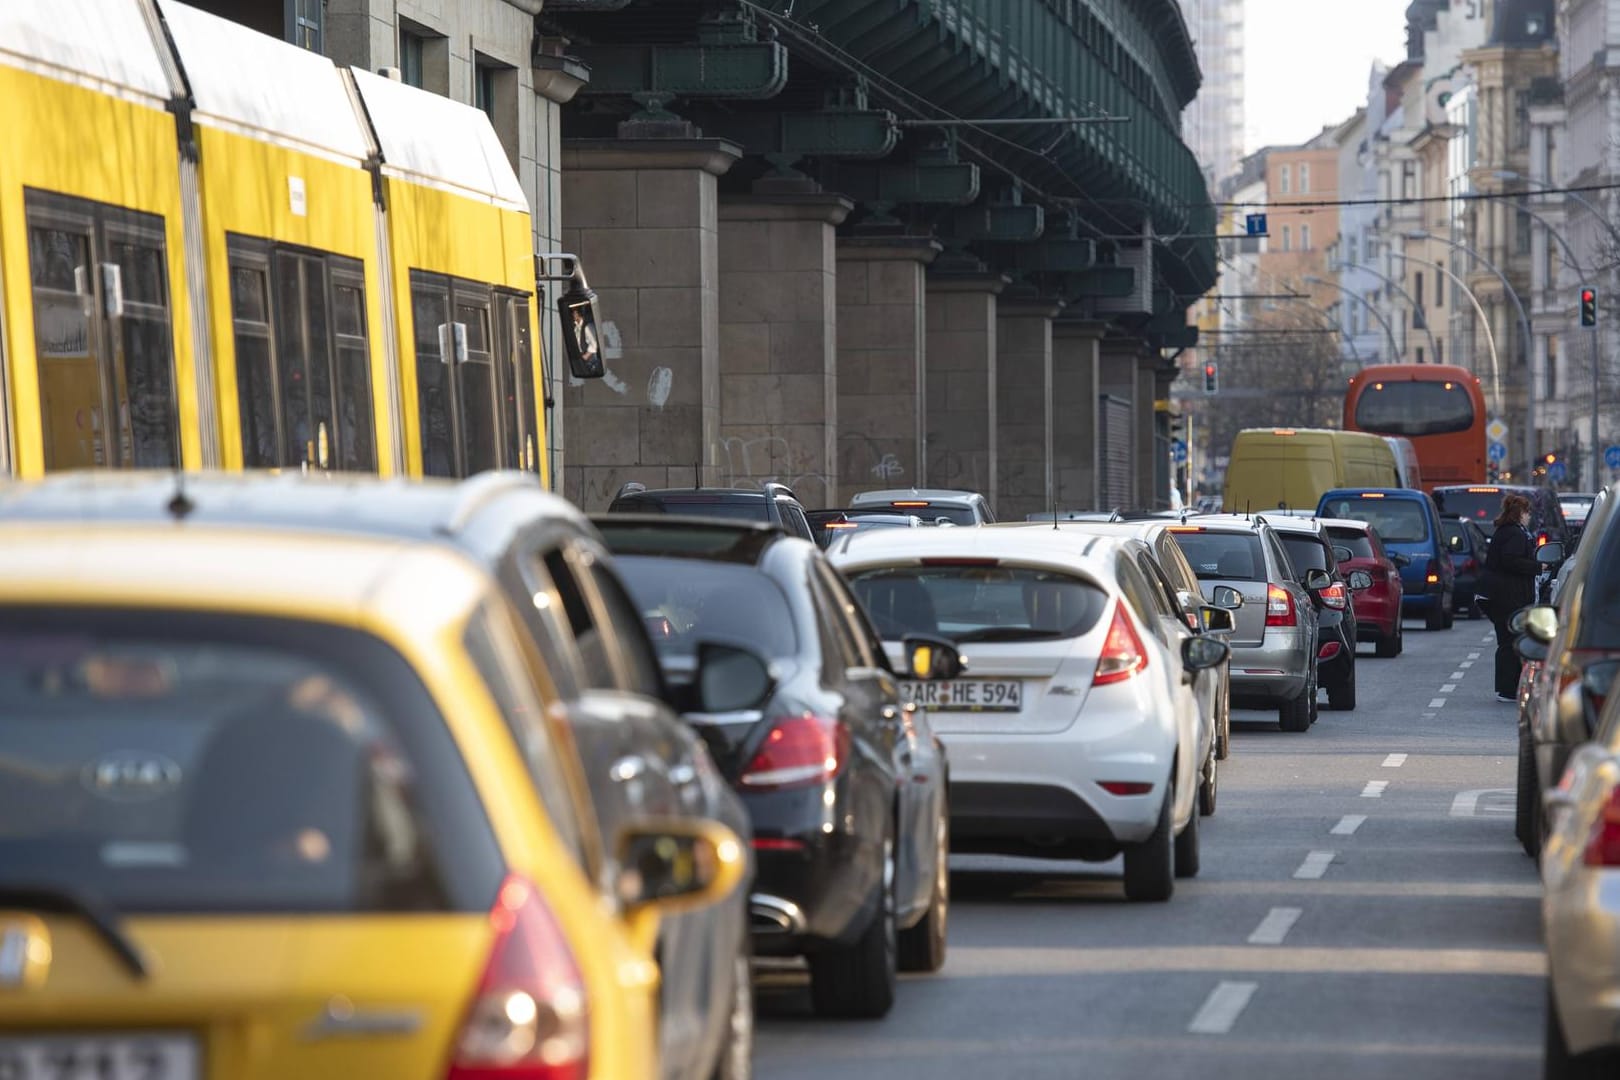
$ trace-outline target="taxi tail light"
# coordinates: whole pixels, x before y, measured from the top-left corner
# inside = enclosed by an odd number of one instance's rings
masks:
[[[1126,613],[1122,602],[1116,602],[1114,615],[1102,647],[1093,681],[1094,686],[1110,685],[1128,680],[1146,668],[1149,658],[1141,639]]]
[[[1620,789],[1614,789],[1594,824],[1583,854],[1584,865],[1596,867],[1620,867]]]
[[[768,733],[738,778],[738,785],[747,790],[779,790],[823,783],[838,775],[850,755],[851,739],[848,728],[839,721],[806,714],[779,720]]]
[[[1267,605],[1265,627],[1294,627],[1298,625],[1298,618],[1293,597],[1287,590],[1275,584],[1270,584],[1267,591]]]
[[[589,1015],[587,991],[578,963],[561,929],[536,887],[522,876],[512,875],[502,884],[489,917],[496,934],[486,966],[459,1033],[447,1080],[586,1080],[589,1074]]]
[[[1319,659],[1324,660],[1332,660],[1338,657],[1342,650],[1342,646],[1340,642],[1333,641],[1324,643],[1319,650]]]
[[[1343,583],[1336,583],[1322,590],[1318,594],[1325,606],[1339,610],[1345,609],[1348,602],[1348,593]]]

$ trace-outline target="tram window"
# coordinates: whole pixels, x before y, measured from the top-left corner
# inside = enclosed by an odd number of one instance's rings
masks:
[[[497,322],[506,343],[497,353],[507,359],[507,365],[498,365],[498,370],[506,368],[511,376],[502,382],[502,410],[507,460],[528,471],[539,472],[538,428],[536,420],[534,375],[529,302],[526,297],[510,294],[497,294]]]
[[[446,325],[449,306],[448,285],[428,282],[420,274],[412,273],[412,304],[416,346],[416,369],[419,404],[419,419],[423,475],[447,477],[458,475],[453,446],[450,364],[441,354],[439,327]]]
[[[234,235],[228,241],[243,464],[247,467],[310,467],[374,472],[376,464],[369,350],[366,337],[363,268],[356,259]]]
[[[47,470],[81,467],[171,467],[178,461],[177,414],[163,218],[31,189],[25,192],[44,465]]]

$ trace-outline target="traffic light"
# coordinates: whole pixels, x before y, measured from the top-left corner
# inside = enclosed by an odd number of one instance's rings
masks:
[[[1583,288],[1580,293],[1580,309],[1581,325],[1588,328],[1597,326],[1597,295],[1595,289],[1589,288]]]
[[[1210,361],[1204,364],[1204,388],[1206,393],[1215,394],[1218,390],[1218,370],[1216,362]]]

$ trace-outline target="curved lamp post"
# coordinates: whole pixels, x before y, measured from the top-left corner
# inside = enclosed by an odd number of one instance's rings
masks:
[[[1346,296],[1359,302],[1371,312],[1383,328],[1391,345],[1393,362],[1398,362],[1401,355],[1392,326],[1376,306],[1359,294],[1338,283],[1313,276],[1307,276],[1303,279],[1309,283],[1321,285],[1336,289]]]
[[[1353,263],[1335,263],[1329,269],[1365,271],[1384,282],[1406,299],[1414,312],[1422,311],[1422,304],[1398,282],[1393,278],[1365,264]],[[1429,342],[1431,356],[1438,356],[1438,350],[1426,315],[1422,325]]]
[[[1456,284],[1469,299],[1484,329],[1492,366],[1492,395],[1496,412],[1500,414],[1502,408],[1501,397],[1499,360],[1493,332],[1481,304],[1473,291],[1462,278],[1438,261],[1428,260],[1398,252],[1390,252],[1393,257],[1426,265],[1434,268]]]

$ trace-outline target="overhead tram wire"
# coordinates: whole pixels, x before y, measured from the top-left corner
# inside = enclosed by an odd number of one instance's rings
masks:
[[[1520,199],[1527,193],[1520,191],[1497,191],[1493,192],[1472,192],[1449,195],[1323,200],[1298,200],[1291,198],[1285,202],[1259,201],[1217,201],[1206,205],[1221,209],[1253,209],[1259,211],[1283,212],[1363,206],[1410,206],[1426,204]],[[1584,193],[1620,190],[1620,182],[1612,183],[1541,189],[1533,193],[1539,195],[1573,195]]]

